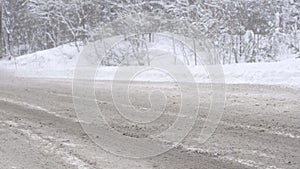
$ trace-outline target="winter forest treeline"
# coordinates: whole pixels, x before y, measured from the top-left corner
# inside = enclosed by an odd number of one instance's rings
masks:
[[[1,34],[2,53],[0,58],[11,58],[41,50],[52,48],[67,43],[73,43],[78,46],[87,41],[94,29],[108,22],[112,21],[133,11],[141,10],[159,14],[166,13],[189,23],[196,25],[203,35],[210,38],[216,45],[219,57],[222,63],[227,64],[245,62],[278,61],[283,58],[290,57],[300,57],[300,0],[197,0],[107,0],[2,0],[2,29]]]

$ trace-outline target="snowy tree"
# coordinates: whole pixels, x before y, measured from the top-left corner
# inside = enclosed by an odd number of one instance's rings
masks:
[[[3,37],[2,32],[2,11],[3,13],[2,6],[3,8],[2,3],[2,1],[0,1],[0,7],[1,5],[0,12],[0,20],[1,18],[0,27],[1,28],[0,35],[1,39],[0,44],[1,51],[0,52],[0,59],[3,58],[3,52],[4,54],[2,43],[3,39],[2,41]]]
[[[214,0],[169,0],[165,1],[157,0],[82,0],[19,0],[11,1],[3,0],[2,41],[2,49],[3,55],[10,58],[37,51],[51,48],[68,43],[74,43],[79,49],[79,45],[84,45],[91,36],[98,28],[119,18],[123,18],[133,14],[149,13],[154,18],[169,16],[169,18],[161,18],[162,21],[146,19],[139,24],[142,29],[151,25],[169,26],[173,33],[177,33],[193,39],[198,39],[202,37],[209,38],[216,46],[218,50],[218,58],[222,58],[223,64],[246,62],[273,61],[279,60],[282,55],[286,55],[285,49],[293,55],[300,56],[300,2],[296,0],[277,1],[265,0],[228,0],[224,1]],[[149,32],[149,40],[153,42],[153,34]],[[154,27],[150,29],[154,31],[160,31]],[[126,39],[126,30],[123,35]]]

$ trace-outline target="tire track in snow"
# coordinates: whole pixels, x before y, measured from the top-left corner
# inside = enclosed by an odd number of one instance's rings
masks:
[[[278,131],[271,130],[267,128],[252,126],[248,125],[236,124],[237,125],[233,124],[223,121],[220,121],[220,124],[231,127],[239,127],[243,129],[257,131],[259,131],[263,130],[267,132],[266,133],[274,135],[276,135],[288,138],[296,139],[300,139],[300,135],[290,133],[282,131],[276,130]],[[58,113],[51,111],[48,110],[42,107],[32,104],[30,104],[26,102],[16,101],[11,99],[5,98],[0,98],[0,101],[7,102],[12,104],[16,104],[20,106],[24,106],[28,108],[37,110],[45,112],[49,114],[51,114],[57,117],[71,120],[75,122],[81,122],[86,123],[88,122],[81,121],[76,118],[75,119],[73,118],[63,116],[58,114]],[[71,98],[76,97],[71,95],[58,93],[51,93],[51,94],[63,97],[67,97]],[[107,101],[104,101],[96,100],[100,103],[108,103],[113,105],[115,103]],[[178,116],[177,114],[171,113],[165,113],[171,116]],[[123,106],[132,106],[130,105],[117,103]],[[201,120],[206,121],[208,120],[205,118],[200,118]],[[148,109],[148,108],[140,106],[140,107],[144,109]]]
[[[256,162],[252,160],[248,159],[245,159],[228,155],[221,155],[216,151],[212,151],[208,149],[198,148],[182,144],[180,144],[179,147],[184,150],[190,152],[200,153],[206,155],[204,154],[209,154],[209,156],[211,156],[216,159],[224,161],[229,161],[243,165],[247,167],[255,168],[276,169],[282,169],[278,167],[273,165],[269,166],[261,162]],[[238,126],[240,128],[246,130],[255,131],[259,131],[263,130],[267,133],[273,135],[277,135],[283,137],[295,139],[300,139],[300,135],[293,134],[285,132],[271,130],[267,128],[238,124],[232,124],[224,121],[220,121],[220,124],[228,127],[232,127],[234,128]],[[273,158],[273,156],[260,152],[252,152],[253,155],[261,157]],[[53,93],[54,95],[58,95],[64,97],[73,97],[72,95]],[[172,116],[176,116],[178,114],[172,113],[165,113]],[[164,140],[158,140],[168,144],[173,144],[169,142]],[[208,121],[206,120],[208,119],[199,117],[199,119],[203,121]],[[114,104],[113,102],[106,101],[105,103]],[[132,106],[130,105],[124,104],[120,104],[120,105],[125,106]],[[105,102],[96,100],[100,103],[104,103]],[[146,107],[140,106],[141,107],[145,109],[147,109]],[[184,117],[187,118],[189,117]]]
[[[252,126],[248,125],[236,124],[232,124],[224,121],[220,121],[220,125],[221,124],[225,126],[232,127],[239,127],[246,130],[261,131],[263,130],[267,132],[266,133],[273,135],[276,135],[288,138],[296,139],[300,139],[300,135],[294,134],[287,132],[276,130],[278,131],[271,130],[268,128]],[[55,93],[51,93],[51,94],[63,97],[67,97],[71,98],[76,97],[71,95],[65,94]],[[108,103],[112,105],[114,105],[114,103],[113,102],[96,100],[100,103]],[[164,112],[168,115],[173,116],[178,116],[177,114],[168,112]],[[116,103],[123,106],[132,106],[126,104]],[[203,121],[207,121],[207,119],[206,118],[202,118],[198,117]],[[149,109],[147,108],[142,106],[138,106],[143,109]]]
[[[91,165],[85,162],[81,159],[75,155],[67,151],[61,147],[56,145],[62,145],[69,146],[66,144],[64,144],[57,139],[53,137],[48,136],[47,138],[41,136],[28,129],[24,129],[20,128],[20,125],[24,125],[25,124],[16,123],[12,121],[0,121],[0,123],[5,124],[20,132],[26,136],[32,141],[36,142],[39,144],[34,144],[34,146],[38,146],[38,148],[42,148],[44,153],[49,154],[54,154],[60,157],[67,164],[74,166],[79,169],[89,169],[93,168]],[[76,144],[70,144],[72,148]],[[51,138],[53,139],[48,139]]]
[[[278,167],[274,166],[266,166],[262,163],[253,161],[251,160],[245,159],[229,156],[221,156],[219,155],[214,158],[221,160],[230,161],[244,165],[248,167],[261,168],[275,169],[279,169]],[[263,129],[264,130],[268,133],[270,134],[277,135],[289,138],[298,139],[300,138],[300,136],[289,133],[277,131],[270,130],[266,128],[246,125],[241,125],[239,124],[235,125],[227,122],[221,121],[220,124],[231,127],[235,127],[237,126],[242,128],[243,129],[258,131]],[[63,116],[60,115],[55,112],[50,111],[42,107],[25,102],[17,101],[10,99],[4,98],[0,98],[0,102],[1,101],[9,103],[14,104],[32,109],[42,111],[60,118],[68,119],[77,122],[79,121],[76,119]],[[198,153],[207,154],[207,153],[213,156],[217,152],[212,152],[209,150],[207,150],[199,148],[190,147],[186,145],[181,145],[181,148],[187,151]],[[73,96],[72,95],[53,93],[54,94],[59,96],[68,97],[72,98]],[[72,157],[71,157],[64,159],[70,163],[72,163]],[[68,155],[62,152],[58,152],[63,156],[68,156]],[[34,138],[31,139],[36,139],[36,135],[30,135]],[[131,106],[126,104],[121,104],[125,106]],[[208,119],[202,118],[200,119],[202,120],[206,120]],[[112,102],[104,102],[107,103],[113,104]],[[176,114],[170,114],[168,115],[172,115],[176,116]],[[26,130],[22,132],[26,133]],[[101,103],[105,103],[100,101],[99,101]]]
[[[275,169],[283,169],[273,165],[269,166],[261,162],[256,162],[252,160],[235,157],[229,155],[221,154],[219,152],[208,149],[190,146],[191,145],[186,145],[181,143],[177,145],[171,142],[164,140],[160,140],[160,141],[173,146],[175,148],[183,150],[187,152],[197,153],[211,157],[217,160],[224,161],[228,161],[240,164],[246,167],[256,168]],[[266,156],[266,154],[255,152],[256,155],[261,156]]]
[[[76,118],[72,118],[64,116],[61,115],[55,112],[49,110],[40,106],[32,104],[22,101],[17,101],[12,99],[6,98],[4,98],[0,97],[0,101],[5,102],[3,103],[8,103],[16,105],[30,109],[44,112],[48,114],[52,115],[56,117],[65,119],[70,120],[74,122],[86,123],[83,121],[81,121]]]

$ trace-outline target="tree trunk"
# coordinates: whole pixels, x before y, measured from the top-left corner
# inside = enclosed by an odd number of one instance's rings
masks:
[[[235,48],[234,56],[235,58],[235,63],[238,63],[238,41],[237,43],[238,39],[236,36],[234,44]]]
[[[177,60],[176,53],[175,42],[174,35],[172,38],[173,50],[174,60],[175,66],[177,61],[176,58]]]
[[[242,58],[242,35],[239,35],[239,42],[240,42],[239,46],[239,50],[240,58]]]
[[[1,47],[0,54],[0,60],[3,56],[2,52],[4,52],[2,50],[4,49],[2,45],[3,38],[2,35],[2,29],[3,31],[2,26],[2,0],[0,2],[0,31],[1,29],[0,34],[1,39],[0,42],[0,49]]]
[[[226,42],[226,35],[223,35],[223,42],[222,46],[223,50],[222,51],[224,52],[224,46]],[[223,53],[223,64],[226,64],[226,57],[225,53]],[[227,49],[226,50],[227,52]]]
[[[195,66],[197,66],[197,59],[196,48],[196,44],[195,40],[193,40],[194,52],[194,53]]]

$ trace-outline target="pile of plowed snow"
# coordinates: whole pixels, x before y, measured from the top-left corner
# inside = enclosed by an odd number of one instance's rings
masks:
[[[16,58],[16,61],[12,60],[10,61],[4,60],[0,61],[0,68],[12,71],[14,71],[16,76],[29,77],[56,78],[73,78],[74,72],[79,54],[75,46],[71,45],[63,45],[55,48],[26,55]],[[222,66],[226,84],[254,84],[277,85],[300,88],[300,59],[289,59],[280,62],[266,63],[245,63]],[[150,71],[148,67],[144,67],[145,71],[136,76],[131,80],[142,81],[153,81],[157,82],[174,81],[172,72],[167,73],[156,69]],[[203,66],[189,66],[188,69],[189,69],[196,82],[209,83],[210,81],[209,75]],[[95,78],[99,80],[113,80],[115,73],[120,69],[117,67],[99,67]],[[177,71],[180,75],[176,77],[183,76],[179,79],[183,79],[187,72],[183,72]],[[140,67],[136,67],[136,69],[140,69]]]

